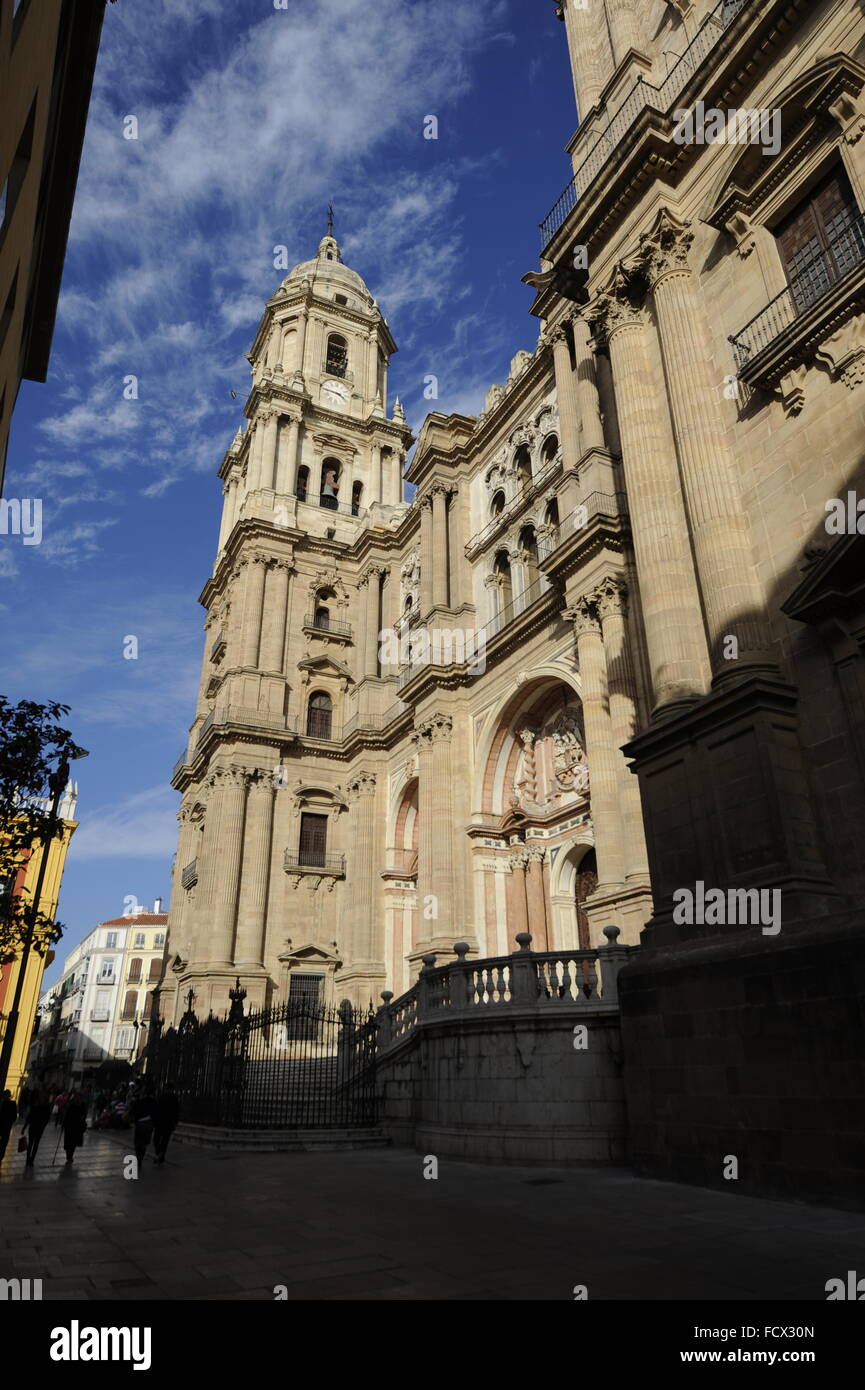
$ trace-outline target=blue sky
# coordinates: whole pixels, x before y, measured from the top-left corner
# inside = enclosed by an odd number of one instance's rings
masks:
[[[179,799],[168,782],[193,712],[203,637],[198,594],[213,564],[221,497],[215,471],[240,421],[249,383],[248,352],[264,305],[285,274],[274,269],[273,247],[286,244],[292,264],[314,254],[332,198],[345,261],[363,275],[386,315],[399,346],[389,379],[416,431],[429,407],[422,394],[426,373],[439,377],[438,409],[476,412],[490,383],[505,380],[512,355],[538,338],[521,275],[538,264],[538,228],[570,175],[564,146],[577,124],[563,29],[551,0],[295,0],[277,11],[272,0],[123,0],[107,8],[47,385],[23,384],[13,420],[5,496],[43,499],[43,540],[38,546],[0,535],[0,618],[5,656],[4,693],[13,699],[58,699],[73,707],[66,723],[92,756],[77,766],[80,822],[68,859],[59,915],[66,928],[48,982],[58,976],[61,958],[96,922],[119,915],[129,894],[146,903],[168,895]],[[439,140],[423,139],[424,116],[438,116]],[[139,378],[139,400],[124,400],[124,377]],[[138,140],[123,139],[124,117],[138,118]],[[122,656],[127,635],[138,637],[138,660]]]

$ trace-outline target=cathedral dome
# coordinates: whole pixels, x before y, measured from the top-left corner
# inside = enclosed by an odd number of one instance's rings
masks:
[[[342,293],[360,298],[366,308],[374,303],[373,297],[359,274],[345,265],[342,261],[340,246],[332,234],[328,233],[321,240],[316,258],[297,264],[282,283],[286,290],[296,287],[305,279],[311,281],[318,292],[329,298]]]

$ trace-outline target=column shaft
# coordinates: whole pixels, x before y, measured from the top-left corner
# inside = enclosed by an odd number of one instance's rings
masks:
[[[280,443],[279,455],[275,488],[280,495],[287,495],[293,492],[295,484],[299,421],[290,415],[286,420],[286,424]]]
[[[247,798],[246,817],[244,830],[241,887],[234,961],[238,968],[262,968],[270,860],[274,793],[270,777],[264,772],[255,780],[251,781]]]
[[[260,650],[260,668],[264,671],[284,674],[284,650],[289,572],[285,561],[275,561],[268,567],[262,613],[262,626]]]
[[[549,951],[551,946],[546,915],[546,908],[544,888],[543,863],[544,851],[531,848],[528,852],[528,871],[525,888],[529,926],[533,939],[533,949],[540,951]]]
[[[616,66],[622,61],[630,49],[634,48],[640,50],[643,45],[642,35],[635,0],[606,0],[614,58]]]
[[[623,460],[656,712],[682,701],[688,702],[705,692],[708,679],[708,657],[677,466],[668,432],[664,428],[658,405],[659,387],[649,363],[644,317],[621,302],[607,301],[603,312],[616,315],[609,330],[609,344],[618,408]]]
[[[613,69],[613,62],[606,25],[596,3],[590,8],[585,5],[584,0],[565,0],[564,13],[572,74],[579,116],[581,123],[597,103],[601,91]]]
[[[421,510],[420,579],[420,616],[424,618],[433,606],[433,538],[432,499],[428,495],[421,499]]]
[[[615,749],[621,750],[637,732],[637,689],[628,637],[624,583],[616,578],[603,583],[595,595],[601,620],[606,663],[610,721]],[[619,751],[618,766],[620,793],[620,813],[623,837],[625,878],[648,879],[648,863],[638,778],[630,771],[624,756]]]
[[[448,559],[446,510],[447,502],[447,495],[443,487],[437,487],[433,489],[432,500],[433,550],[433,606],[438,607],[448,607]]]
[[[378,647],[380,582],[378,570],[374,570],[367,575],[365,587],[364,622],[364,653],[363,670],[366,677],[375,677],[378,672]]]
[[[348,952],[350,963],[354,965],[380,960],[383,953],[379,950],[378,923],[378,886],[376,882],[376,778],[371,774],[359,774],[349,788],[354,823],[351,838],[350,889],[353,906],[353,935]]]
[[[564,325],[560,325],[553,335],[553,348],[554,370],[559,411],[560,443],[565,473],[575,469],[581,456],[580,439],[580,424],[573,370]]]
[[[530,931],[526,884],[527,853],[519,850],[510,855],[511,876],[509,883],[509,907],[508,934],[511,940],[519,933]]]
[[[591,347],[589,326],[581,315],[573,315],[571,322],[573,327],[576,365],[574,374],[576,389],[577,406],[581,427],[580,455],[584,455],[591,450],[606,448],[594,354]]]
[[[261,630],[265,576],[266,557],[253,555],[249,557],[246,567],[245,589],[243,611],[243,625],[241,637],[241,665],[252,668],[257,668]]]
[[[201,908],[199,913],[197,950],[210,968],[230,968],[233,961],[233,944],[241,860],[246,782],[246,772],[237,768],[220,768],[215,771],[205,830],[206,844]]]
[[[587,603],[583,601],[567,614],[574,622],[577,640],[586,749],[590,780],[590,801],[598,869],[598,891],[607,890],[625,882],[622,826],[619,809],[620,788],[618,770],[621,756],[615,746],[608,705],[606,662],[598,621]]]

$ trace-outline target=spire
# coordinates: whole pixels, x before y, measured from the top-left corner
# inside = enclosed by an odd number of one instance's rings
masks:
[[[334,215],[332,202],[329,202],[328,207],[328,214],[327,235],[330,237],[334,236],[333,235]]]

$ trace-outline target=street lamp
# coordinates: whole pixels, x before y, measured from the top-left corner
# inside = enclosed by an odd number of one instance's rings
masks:
[[[0,1093],[4,1091],[19,1020],[19,1008],[40,902],[48,860],[48,840],[43,840],[40,864],[32,903],[27,915],[27,928],[22,948],[16,986],[0,1055]],[[48,779],[48,788],[53,797],[50,815],[52,822],[57,820],[60,800],[69,781],[69,760],[77,760],[89,755],[87,750],[77,747],[74,752],[63,757],[54,773]]]

